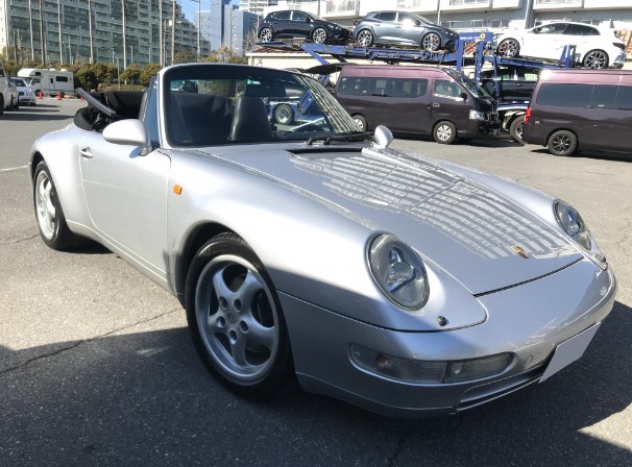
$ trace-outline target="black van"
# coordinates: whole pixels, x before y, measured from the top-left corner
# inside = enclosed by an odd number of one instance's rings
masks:
[[[592,70],[565,69],[561,70],[544,70],[541,74],[525,117],[523,136],[524,142],[546,146],[553,155],[569,156],[579,150],[594,150],[632,152],[632,72],[619,70]]]
[[[420,66],[376,65],[345,65],[340,72],[334,95],[339,102],[364,130],[369,131],[382,124],[388,127],[392,132],[432,135],[438,143],[447,144],[453,143],[457,138],[466,139],[486,137],[498,134],[500,127],[495,101],[487,92],[463,74],[452,69]]]

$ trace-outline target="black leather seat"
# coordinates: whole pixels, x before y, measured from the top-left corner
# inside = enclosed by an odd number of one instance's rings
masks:
[[[238,98],[235,108],[230,137],[230,141],[247,143],[254,142],[271,141],[273,137],[267,110],[266,106],[261,97],[243,95]]]

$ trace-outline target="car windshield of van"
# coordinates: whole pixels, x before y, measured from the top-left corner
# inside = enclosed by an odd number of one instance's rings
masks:
[[[493,99],[493,97],[484,89],[471,79],[464,75],[459,75],[458,81],[474,96],[479,97],[485,99]]]
[[[166,110],[167,138],[172,146],[198,146],[277,142],[281,140],[300,141],[327,139],[338,141],[340,136],[349,136],[350,141],[363,133],[355,122],[325,88],[317,81],[307,76],[279,70],[233,65],[193,65],[176,67],[166,72],[163,81],[163,92]]]

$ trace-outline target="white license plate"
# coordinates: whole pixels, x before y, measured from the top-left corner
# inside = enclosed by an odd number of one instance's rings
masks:
[[[581,333],[558,345],[552,359],[544,373],[538,382],[543,382],[559,371],[580,358],[581,358],[597,331],[601,323],[597,323]]]

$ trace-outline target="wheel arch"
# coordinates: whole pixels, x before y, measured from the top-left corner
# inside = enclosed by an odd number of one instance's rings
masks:
[[[210,239],[222,233],[232,233],[239,234],[225,225],[215,222],[209,221],[195,227],[188,235],[184,241],[182,250],[176,255],[174,269],[173,287],[179,300],[184,307],[186,281],[191,264],[198,250]]]

